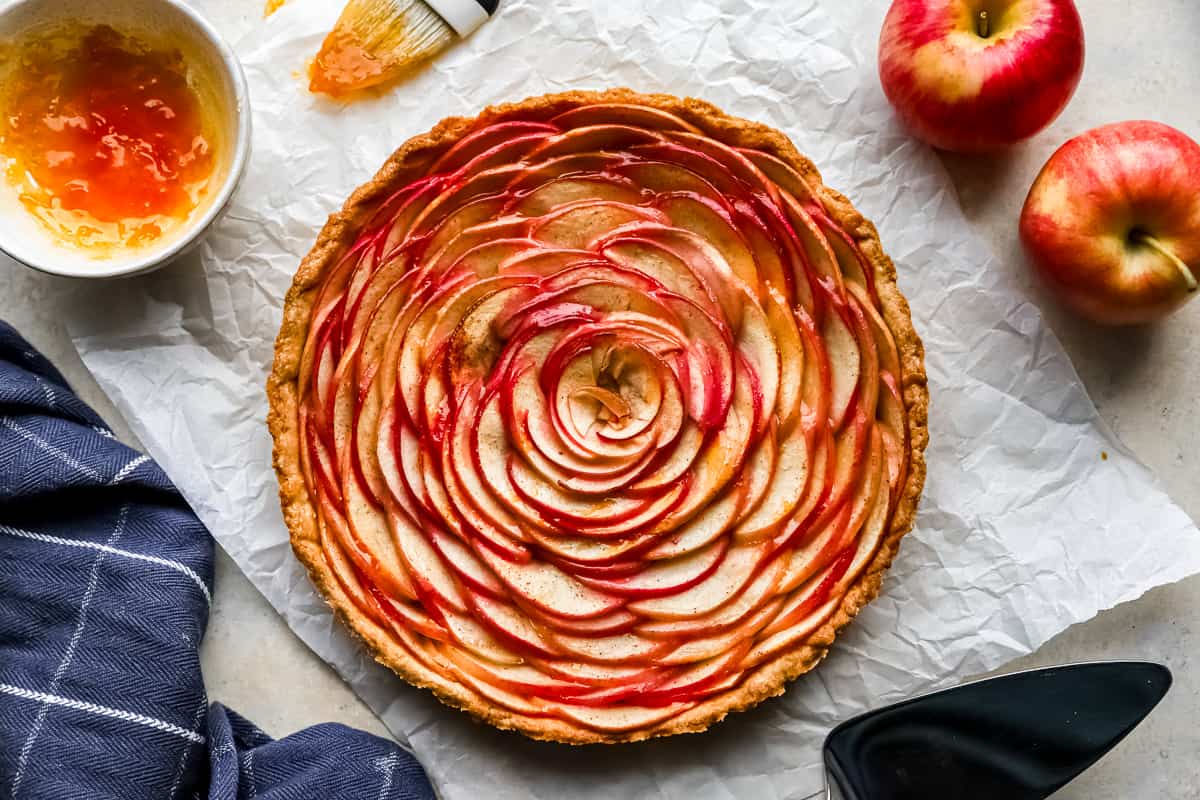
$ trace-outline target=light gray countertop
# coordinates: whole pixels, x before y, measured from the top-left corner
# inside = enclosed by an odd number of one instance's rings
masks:
[[[1100,124],[1132,118],[1157,118],[1200,139],[1200,4],[1192,0],[1077,0],[1086,27],[1088,60],[1081,88],[1061,119],[1035,139],[1003,156],[942,156],[970,222],[998,253],[1000,266],[1021,276],[1059,334],[1103,417],[1134,452],[1157,473],[1171,495],[1194,520],[1200,516],[1200,299],[1163,324],[1140,329],[1105,330],[1084,323],[1058,308],[1032,279],[1018,244],[1016,222],[1028,186],[1049,154],[1068,137]],[[1062,800],[1181,799],[1200,796],[1200,577],[1157,590],[1063,633],[1034,654],[1011,664],[1012,669],[1077,660],[1131,658],[1159,660],[1172,668],[1177,682],[1163,704],[1116,751],[1055,797]],[[227,703],[277,737],[316,722],[337,721],[387,735],[380,723],[337,677],[296,638],[226,555],[217,553],[217,591],[201,658],[211,699]],[[80,361],[66,333],[61,316],[67,281],[29,271],[0,255],[0,313],[58,365],[84,399],[93,404],[128,442],[133,436]],[[234,8],[243,30],[256,23],[260,0],[209,0],[206,4]],[[888,0],[864,0],[880,7],[880,19]]]

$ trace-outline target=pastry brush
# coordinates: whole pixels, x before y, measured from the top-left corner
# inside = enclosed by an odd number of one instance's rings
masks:
[[[499,0],[349,0],[334,28],[325,39],[310,72],[310,90],[338,97],[393,80],[415,65],[430,58],[448,47],[456,38],[467,36],[494,13]]]

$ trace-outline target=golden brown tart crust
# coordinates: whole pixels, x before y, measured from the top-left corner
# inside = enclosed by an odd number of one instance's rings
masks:
[[[365,644],[375,658],[414,685],[430,689],[443,703],[465,710],[496,728],[517,730],[533,738],[576,744],[625,742],[703,730],[732,712],[746,709],[783,692],[788,682],[815,667],[828,652],[838,632],[876,595],[903,536],[911,530],[926,474],[923,452],[927,443],[928,394],[922,343],[913,326],[908,304],[897,287],[895,267],[883,250],[876,229],[838,191],[825,187],[815,166],[781,132],[761,124],[730,116],[708,103],[696,99],[615,89],[601,92],[573,91],[488,107],[477,118],[446,118],[428,133],[414,137],[396,151],[371,181],[359,188],[329,220],[299,268],[288,293],[267,390],[270,403],[268,422],[274,441],[274,467],[279,480],[281,505],[294,551],[335,613]],[[872,267],[881,311],[896,343],[902,366],[902,392],[908,423],[909,463],[906,479],[885,538],[873,559],[846,592],[834,614],[803,645],[785,651],[757,668],[737,687],[706,698],[691,709],[656,726],[611,735],[558,719],[527,717],[496,706],[418,663],[383,629],[354,605],[331,571],[319,545],[316,514],[301,471],[297,381],[315,295],[325,275],[351,245],[374,209],[398,188],[426,174],[431,164],[462,136],[481,126],[510,119],[545,120],[573,107],[598,103],[624,103],[648,106],[674,114],[725,145],[761,150],[786,162],[812,186],[830,217],[854,238]]]

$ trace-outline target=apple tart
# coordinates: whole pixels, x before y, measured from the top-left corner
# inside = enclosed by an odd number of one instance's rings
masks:
[[[837,633],[875,593],[903,535],[910,529],[924,480],[927,398],[922,347],[875,230],[776,130],[733,117],[697,100],[618,91],[564,93],[491,108],[474,119],[449,119],[405,144],[329,221],[296,275],[287,300],[268,389],[283,510],[295,551],[324,597],[381,662],[415,685],[497,727],[563,743],[618,742],[704,729],[728,713],[754,706],[821,661]]]

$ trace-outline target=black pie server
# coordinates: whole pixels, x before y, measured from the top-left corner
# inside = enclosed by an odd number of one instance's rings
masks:
[[[823,745],[830,800],[1042,800],[1084,771],[1125,737],[1162,700],[1173,680],[1166,666],[1141,662],[1101,662],[1069,665],[1016,673],[962,685],[863,714],[837,726]]]

